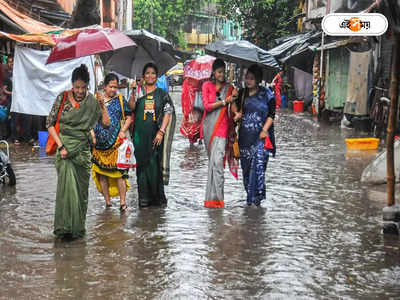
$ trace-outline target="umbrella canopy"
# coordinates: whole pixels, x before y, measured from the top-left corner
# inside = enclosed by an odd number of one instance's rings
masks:
[[[267,51],[249,42],[244,40],[238,41],[232,41],[224,40],[212,43],[206,46],[205,51],[206,53],[222,59],[226,61],[240,65],[247,66],[256,63],[262,66],[272,68],[279,68],[279,65],[275,58]]]
[[[86,28],[81,30],[77,33],[67,37],[58,39],[56,45],[52,49],[46,63],[47,64],[55,62],[68,60],[76,58],[100,53],[128,47],[132,47],[136,45],[130,38],[116,29],[110,28],[103,28],[99,26],[91,28]]]
[[[205,79],[210,78],[212,71],[212,65],[216,58],[214,56],[206,55],[204,56],[200,56],[186,64],[184,68],[184,76],[190,78],[196,79],[197,80],[201,80]]]
[[[137,44],[137,48],[126,48],[115,51],[110,57],[103,56],[105,63],[105,68],[131,78],[141,77],[142,75],[143,68],[147,63],[152,62],[156,64],[160,75],[163,74],[176,64],[176,59],[174,55],[174,49],[171,43],[165,39],[142,29],[143,30],[135,30],[125,31],[124,33],[132,39]]]

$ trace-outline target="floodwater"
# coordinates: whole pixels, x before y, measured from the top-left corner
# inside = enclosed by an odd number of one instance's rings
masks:
[[[241,178],[237,182],[226,170],[225,183],[226,208],[222,209],[204,209],[203,204],[207,174],[207,159],[205,150],[200,146],[190,149],[187,141],[177,132],[173,146],[171,180],[166,192],[169,202],[167,208],[137,209],[136,177],[132,171],[130,180],[133,186],[128,195],[129,213],[120,216],[118,199],[113,199],[113,209],[105,210],[103,199],[91,182],[87,226],[87,235],[82,239],[71,242],[55,241],[52,231],[56,186],[56,175],[53,159],[45,156],[43,152],[22,146],[12,149],[12,160],[17,178],[16,188],[0,187],[0,299],[400,299],[400,243],[398,238],[385,238],[382,234],[382,204],[369,201],[366,196],[367,188],[359,183],[360,174],[373,155],[346,154],[344,138],[353,133],[343,132],[336,126],[321,126],[311,118],[282,111],[277,124],[278,150],[276,159],[270,159],[267,172],[267,198],[260,209],[247,208]],[[178,125],[181,118],[179,93],[173,93],[178,113]]]

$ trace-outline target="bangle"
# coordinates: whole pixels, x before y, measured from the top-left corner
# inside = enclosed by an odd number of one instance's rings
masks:
[[[224,107],[226,104],[226,102],[223,98],[222,103]]]
[[[60,151],[66,147],[62,144],[59,148],[58,146],[58,151]]]
[[[164,136],[164,132],[162,131],[160,130],[162,129],[158,130],[157,134],[162,134],[160,135]]]
[[[263,132],[267,134],[268,134],[268,130],[265,130],[263,127],[262,132]]]
[[[165,134],[165,130],[161,128],[158,130],[160,131],[164,134]]]

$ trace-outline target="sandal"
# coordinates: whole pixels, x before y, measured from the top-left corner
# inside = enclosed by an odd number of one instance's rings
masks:
[[[124,204],[120,206],[120,212],[123,213],[127,211],[128,210],[128,206],[125,204]]]

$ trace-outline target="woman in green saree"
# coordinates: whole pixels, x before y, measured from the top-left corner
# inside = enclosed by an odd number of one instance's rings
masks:
[[[143,72],[143,76],[145,83],[142,87],[144,94],[136,100],[136,87],[135,82],[129,101],[129,105],[135,115],[134,121],[133,142],[135,150],[137,178],[139,201],[139,207],[143,208],[154,205],[165,205],[167,201],[164,191],[164,185],[168,185],[169,179],[169,165],[172,141],[176,122],[174,107],[171,98],[166,92],[161,89],[156,87],[158,69],[154,63],[149,63],[144,66]]]
[[[102,125],[106,127],[110,125],[110,119],[104,104],[104,99],[100,98],[97,100],[93,95],[88,92],[89,77],[89,73],[85,64],[73,70],[72,77],[72,90],[64,92],[58,96],[47,119],[47,126],[49,133],[56,143],[58,148],[56,156],[57,186],[54,228],[54,233],[57,237],[70,238],[75,238],[82,237],[85,232],[85,225],[88,201],[88,193],[91,165],[90,142],[90,130],[93,128],[97,121],[101,120]],[[61,113],[59,121],[60,129],[58,135],[55,129],[59,109],[61,109]]]

